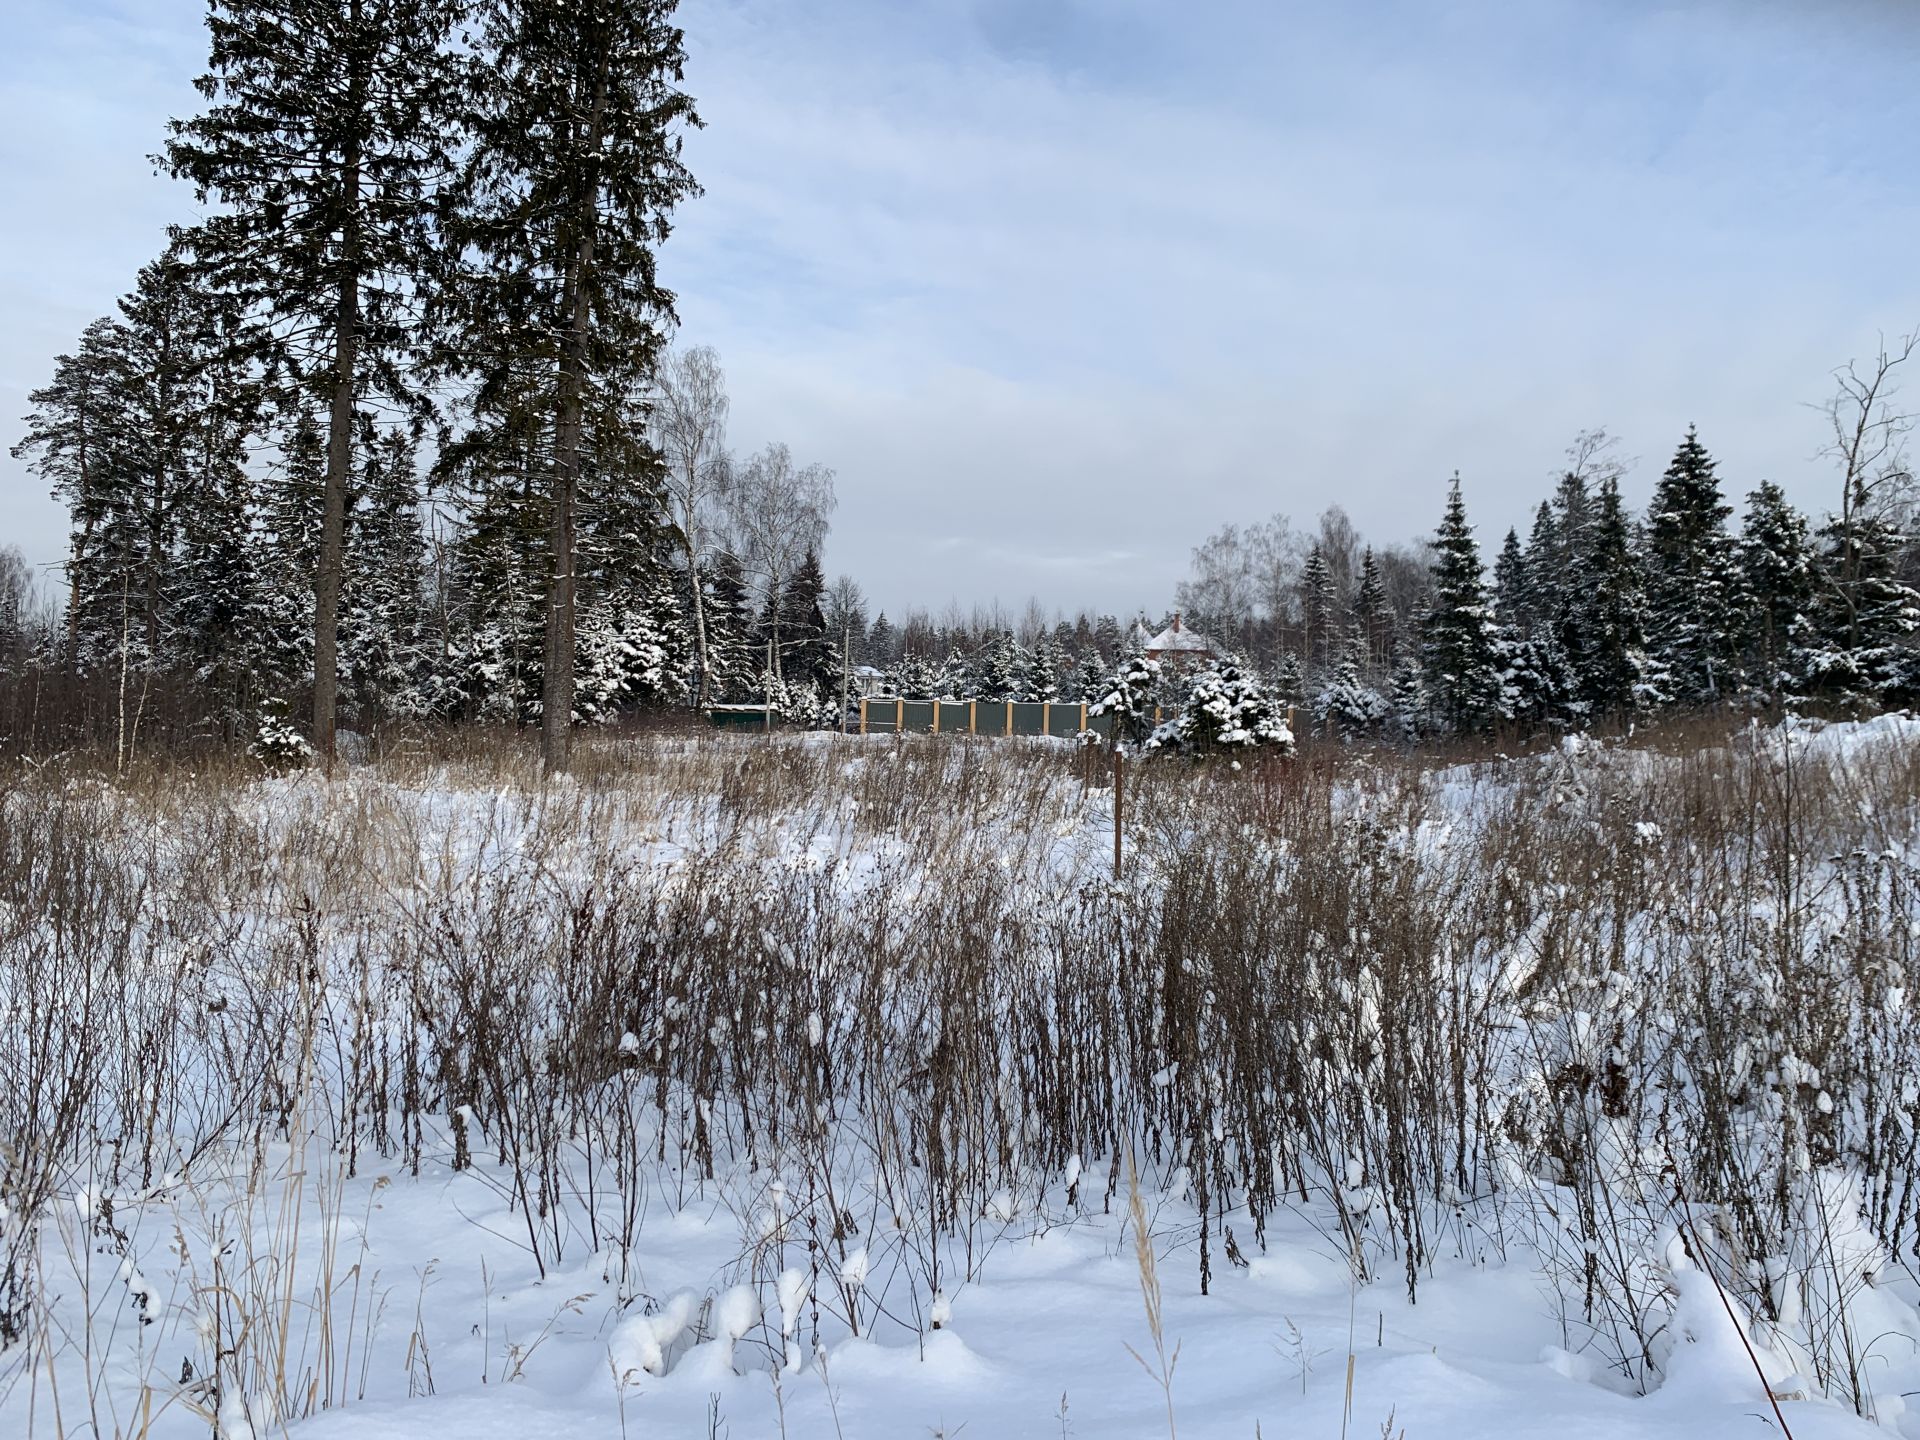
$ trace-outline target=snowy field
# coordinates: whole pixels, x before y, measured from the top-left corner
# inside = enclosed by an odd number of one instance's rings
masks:
[[[1887,719],[1725,734],[1713,744],[1592,745],[1445,769],[1320,751],[1278,778],[1144,766],[1129,797],[1124,875],[1112,878],[1112,797],[1064,745],[835,738],[598,741],[573,781],[543,790],[518,752],[383,761],[335,779],[162,772],[114,783],[58,766],[0,783],[0,1436],[833,1437],[1634,1437],[1919,1435],[1920,1033],[1920,721]]]

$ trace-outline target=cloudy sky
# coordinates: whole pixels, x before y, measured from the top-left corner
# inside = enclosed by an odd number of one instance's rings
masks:
[[[840,503],[827,558],[891,611],[986,601],[1126,609],[1165,605],[1193,544],[1222,522],[1345,506],[1370,538],[1400,540],[1431,528],[1456,467],[1484,540],[1523,520],[1574,432],[1602,424],[1622,437],[1640,500],[1688,423],[1697,422],[1732,491],[1774,477],[1809,507],[1825,503],[1818,402],[1833,365],[1920,321],[1920,6],[1909,0],[1335,0],[1309,5],[1256,0],[685,0],[692,88],[708,125],[688,147],[706,195],[686,208],[663,261],[689,339],[719,348],[734,397],[731,443],[744,452],[775,438],[838,471]],[[191,199],[147,164],[167,117],[192,108],[202,8],[190,0],[12,0],[0,62],[0,417],[12,444],[27,394],[89,318],[107,310]],[[48,565],[61,554],[65,519],[15,461],[0,458],[0,538]]]

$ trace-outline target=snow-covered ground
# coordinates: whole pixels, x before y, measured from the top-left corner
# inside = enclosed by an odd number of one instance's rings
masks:
[[[115,1127],[67,1156],[27,1216],[28,1160],[1,1156],[0,1237],[11,1246],[23,1333],[0,1353],[0,1435],[1102,1437],[1920,1437],[1920,1295],[1911,1256],[1889,1253],[1859,1216],[1876,1191],[1851,1154],[1791,1167],[1822,1260],[1781,1251],[1801,1287],[1769,1319],[1700,1268],[1739,1227],[1718,1205],[1676,1202],[1654,1134],[1594,1111],[1603,1199],[1624,1211],[1599,1242],[1579,1228],[1572,1187],[1544,1172],[1511,1107],[1469,1189],[1423,1208],[1415,1299],[1388,1184],[1371,1152],[1281,1192],[1257,1221],[1244,1191],[1196,1193],[1191,1150],[1149,1143],[1150,1123],[1126,1152],[1049,1153],[1021,1079],[982,1077],[1012,1158],[982,1183],[968,1213],[931,1218],[923,1135],[848,1068],[877,1062],[848,1035],[872,1016],[820,978],[821,1007],[758,1023],[790,1026],[795,1053],[819,1053],[820,1099],[747,1099],[763,1092],[674,1074],[656,1021],[712,997],[609,1003],[609,1061],[590,1113],[549,1080],[572,1063],[548,1050],[515,1102],[572,1117],[548,1130],[445,1072],[402,1082],[406,1005],[386,1006],[383,947],[404,934],[416,966],[458,928],[460,955],[501,952],[552,919],[515,886],[528,862],[557,887],[593,882],[576,930],[618,929],[621,893],[645,894],[663,917],[687,894],[747,875],[754,914],[812,895],[857,939],[912,925],[946,866],[999,866],[1049,916],[1175,883],[1194,811],[1172,798],[1144,807],[1117,893],[1104,871],[1111,842],[1106,794],[1083,788],[1063,756],[1057,777],[1027,789],[987,767],[922,802],[982,833],[964,844],[894,827],[870,807],[895,742],[793,745],[794,764],[840,788],[793,792],[770,809],[723,765],[582,782],[545,794],[448,772],[304,778],[136,802],[89,781],[65,789],[134,878],[129,914],[183,884],[195,855],[253,850],[266,869],[166,912],[79,999],[113,1070]],[[1600,811],[1618,796],[1685,787],[1662,754],[1570,744],[1556,755],[1449,771],[1419,781],[1419,816],[1399,828],[1360,770],[1340,783],[1347,824],[1374,807],[1368,855],[1435,855],[1535,805]],[[1593,1009],[1548,1015],[1534,976],[1567,915],[1544,905],[1509,938],[1459,943],[1504,1100],[1541,1104],[1549,1082],[1529,1077],[1713,1016],[1645,1021],[1620,977],[1592,985]],[[1902,718],[1748,737],[1767,773],[1822,765],[1825,805],[1854,813],[1858,842],[1905,869],[1920,856],[1913,794],[1888,793],[1920,725]],[[57,953],[23,890],[0,908],[9,1098],[54,1108],[65,1057],[30,960]],[[1650,1334],[1638,1370],[1583,1313],[1568,1248],[1620,1246],[1621,1290]],[[1594,853],[1654,852],[1636,886],[1657,883],[1670,811],[1617,815]],[[1912,1168],[1916,1054],[1889,1055],[1877,1083],[1907,1094],[1875,1115],[1910,1118],[1883,1153]],[[514,1030],[552,999],[544,976],[481,1001],[471,1022]],[[1768,1080],[1815,1114],[1853,1103],[1814,1076]],[[828,964],[790,934],[742,935],[795,971]],[[1622,930],[1651,955],[1668,942],[1660,911],[1673,897],[1649,890],[1649,913]],[[1373,1105],[1366,1062],[1311,1103]],[[1843,900],[1820,883],[1802,892],[1837,936]],[[1855,1369],[1849,1390],[1808,1373],[1841,1353]],[[758,1077],[767,1097],[817,1082],[799,1074]],[[819,1130],[762,1133],[812,1106]],[[1044,953],[1007,983],[1043,987]],[[886,971],[888,985],[938,987],[938,977]],[[238,1128],[231,1114],[279,1114],[278,1125]],[[1904,977],[1877,993],[1904,1013]],[[1177,1089],[1176,1063],[1141,1088]],[[256,1017],[244,1034],[221,1029],[237,1011]],[[705,1038],[720,1053],[726,1009]]]

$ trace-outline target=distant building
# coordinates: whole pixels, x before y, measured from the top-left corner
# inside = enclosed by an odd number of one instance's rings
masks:
[[[1181,614],[1176,611],[1169,626],[1146,640],[1143,650],[1148,659],[1165,664],[1197,664],[1212,660],[1216,654],[1209,640],[1198,632],[1183,627]]]
[[[856,698],[870,697],[884,693],[886,677],[883,671],[875,667],[865,664],[852,666],[850,673],[850,687],[852,696]]]

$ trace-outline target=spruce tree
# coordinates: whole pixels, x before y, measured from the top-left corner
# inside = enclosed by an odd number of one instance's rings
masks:
[[[686,704],[696,692],[698,653],[691,613],[692,597],[679,564],[682,553],[668,518],[661,456],[644,442],[637,412],[631,424],[599,426],[583,446],[575,566],[577,603],[614,615],[631,673],[619,681],[623,705]]]
[[[420,518],[417,455],[412,437],[402,428],[385,434],[368,455],[348,533],[348,572],[352,577],[341,625],[341,666],[350,702],[362,722],[377,726],[393,719],[419,716],[424,710],[423,597],[425,550]]]
[[[67,506],[71,528],[67,564],[66,652],[71,663],[84,666],[106,654],[121,631],[120,598],[123,592],[142,589],[132,568],[141,552],[131,493],[135,423],[126,387],[130,384],[125,329],[117,319],[104,317],[87,325],[74,352],[56,357],[50,384],[30,393],[26,433],[10,453],[52,486],[52,496]]]
[[[1230,657],[1212,661],[1191,676],[1186,701],[1177,717],[1154,733],[1148,742],[1150,748],[1177,751],[1197,759],[1218,756],[1237,757],[1262,748],[1284,753],[1291,751],[1294,739],[1285,722],[1285,709]]]
[[[1074,658],[1060,698],[1075,704],[1091,704],[1102,692],[1101,685],[1106,675],[1106,666],[1097,649],[1090,646]]]
[[[1423,624],[1422,657],[1427,686],[1435,710],[1452,729],[1463,732],[1484,728],[1501,717],[1502,683],[1496,633],[1487,600],[1482,562],[1467,519],[1458,473],[1451,482],[1445,515],[1437,531],[1431,568],[1434,596]]]
[[[1519,598],[1535,625],[1553,625],[1559,615],[1561,598],[1558,577],[1564,561],[1558,525],[1551,502],[1543,500],[1537,508],[1524,553],[1522,572],[1525,586]]]
[[[1321,733],[1349,740],[1373,733],[1392,713],[1388,700],[1363,681],[1360,663],[1366,647],[1363,636],[1358,627],[1342,653],[1327,684],[1314,697],[1309,709],[1315,729]]]
[[[1816,688],[1854,703],[1899,703],[1912,698],[1917,675],[1910,640],[1920,629],[1920,595],[1902,579],[1898,567],[1905,538],[1885,517],[1856,513],[1849,525],[1832,516],[1819,534],[1819,577],[1813,616],[1816,637],[1808,658],[1809,681]]]
[[[314,577],[317,561],[325,479],[325,443],[322,429],[306,406],[297,406],[278,420],[275,455],[255,482],[255,498],[262,631],[259,639],[261,695],[280,701],[282,716],[288,713],[294,692],[307,684],[312,671]]]
[[[1322,547],[1317,542],[1310,550],[1301,574],[1301,591],[1308,664],[1321,667],[1327,663],[1333,646],[1333,629],[1337,607],[1337,601],[1332,572]]]
[[[1724,503],[1714,463],[1691,426],[1656,488],[1647,520],[1646,549],[1648,631],[1654,659],[1664,672],[1675,700],[1713,700],[1738,684],[1734,666],[1737,626],[1734,610],[1733,545],[1725,525],[1732,508]]]
[[[470,264],[459,290],[465,331],[486,358],[481,384],[503,385],[499,377],[529,374],[536,386],[514,406],[551,444],[544,467],[548,554],[542,713],[544,762],[550,774],[568,767],[575,643],[577,510],[584,458],[597,433],[634,424],[630,401],[656,371],[674,298],[658,279],[655,260],[676,204],[697,190],[680,157],[680,130],[699,121],[681,84],[685,48],[667,0],[485,0],[482,31],[488,62],[480,71],[471,118],[475,141],[453,198],[454,228]]]
[[[1033,702],[1047,702],[1062,698],[1062,692],[1065,687],[1065,660],[1050,634],[1042,634],[1027,658],[1020,681],[1021,698]]]
[[[738,558],[726,550],[713,556],[706,573],[706,597],[707,655],[712,685],[710,698],[723,702],[735,702],[748,694],[759,667],[754,662],[751,614],[746,581]]]
[[[1567,724],[1577,719],[1586,709],[1577,699],[1577,684],[1556,639],[1549,630],[1541,629],[1528,634],[1503,629],[1499,647],[1503,692],[1501,710],[1506,717],[1525,728]]]
[[[545,621],[544,598],[548,571],[544,477],[548,450],[543,432],[507,406],[493,410],[498,395],[485,395],[463,435],[441,451],[436,468],[439,481],[461,502],[465,520],[454,547],[452,587],[458,612],[455,666],[460,676],[448,695],[461,715],[523,723],[537,720],[543,684],[542,645]]]
[[[1360,643],[1359,661],[1363,672],[1386,663],[1393,624],[1392,607],[1387,595],[1384,579],[1372,547],[1368,545],[1363,552],[1359,579],[1356,588],[1352,617]]]
[[[449,170],[462,68],[446,47],[462,0],[210,0],[208,70],[196,84],[209,106],[201,116],[172,123],[164,161],[174,175],[190,181],[200,202],[219,207],[189,236],[188,251],[203,282],[236,298],[249,312],[256,351],[271,364],[286,366],[328,409],[326,464],[314,582],[313,743],[325,763],[333,759],[338,681],[338,632],[357,413],[376,394],[415,405],[421,392],[408,363],[418,346],[419,293],[431,268],[433,187]]]
[[[254,423],[258,390],[231,342],[238,318],[232,301],[211,292],[174,249],[139,271],[133,290],[120,301],[127,347],[130,410],[128,420],[138,441],[133,456],[145,556],[141,568],[148,588],[142,605],[149,653],[161,660],[181,620],[174,612],[186,593],[187,545],[197,541],[224,545],[213,524],[192,514],[204,502],[221,512],[244,513],[246,443]],[[224,636],[185,637],[184,648],[198,653],[201,640],[225,644]]]
[[[1420,664],[1413,656],[1406,656],[1396,666],[1389,700],[1390,722],[1399,733],[1400,738],[1409,743],[1418,741],[1427,729],[1429,706]]]
[[[866,663],[878,669],[885,669],[896,661],[899,655],[899,636],[885,612],[881,611],[868,629]]]
[[[1551,501],[1538,511],[1530,542],[1528,570],[1533,583],[1533,608],[1536,622],[1548,628],[1563,648],[1577,676],[1586,674],[1591,660],[1585,608],[1589,602],[1588,574],[1594,558],[1595,501],[1584,470],[1576,468],[1563,472]]]
[[[1570,597],[1567,608],[1580,647],[1571,665],[1579,697],[1593,715],[1617,715],[1660,703],[1661,693],[1652,683],[1651,667],[1646,651],[1646,617],[1641,572],[1633,541],[1632,527],[1616,479],[1608,476],[1601,486],[1576,574],[1580,585],[1579,595]]]
[[[779,672],[792,688],[810,688],[816,693],[838,695],[841,683],[841,659],[835,637],[829,634],[822,603],[826,585],[817,553],[809,551],[791,577],[779,599],[780,618],[777,632],[781,649]]]
[[[1115,745],[1142,745],[1153,733],[1157,695],[1161,682],[1161,666],[1140,653],[1122,660],[1098,688],[1098,694],[1092,697],[1088,712],[1090,718],[1103,718],[1107,721],[1109,739]]]
[[[1742,619],[1742,665],[1750,682],[1773,696],[1793,690],[1806,674],[1817,573],[1806,520],[1789,502],[1779,485],[1765,481],[1749,495],[1738,549],[1739,613]]]
[[[1304,697],[1306,684],[1305,671],[1298,654],[1291,650],[1285,650],[1274,667],[1272,682],[1274,691],[1283,698],[1296,702]]]
[[[1494,568],[1493,602],[1496,617],[1501,625],[1518,634],[1524,635],[1532,629],[1534,621],[1527,564],[1516,529],[1509,528]]]
[[[973,657],[967,692],[973,698],[995,702],[1024,699],[1023,686],[1024,655],[1010,631],[999,630],[986,637]]]
[[[193,544],[227,542],[201,508],[245,514],[244,452],[258,390],[235,359],[227,339],[233,323],[231,308],[205,291],[173,251],[139,271],[133,290],[120,301],[118,317],[89,325],[75,354],[58,357],[52,384],[31,394],[27,434],[13,452],[52,484],[73,516],[69,622],[69,651],[81,665],[113,658],[128,666],[198,666],[204,640],[233,638],[200,631],[178,608],[193,584],[218,583],[222,567],[189,554]]]

